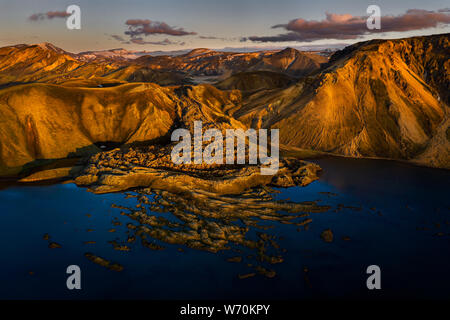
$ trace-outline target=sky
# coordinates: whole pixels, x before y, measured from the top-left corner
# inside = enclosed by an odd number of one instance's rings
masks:
[[[272,48],[341,44],[348,44],[374,38],[394,38],[450,32],[450,5],[448,0],[396,0],[382,1],[328,0],[230,0],[224,1],[210,0],[60,0],[0,0],[0,47],[22,43],[30,44],[34,43],[49,42],[70,52],[124,48],[130,50],[163,51],[199,48],[210,48],[214,49],[250,47]],[[66,26],[66,7],[75,4],[81,8],[81,30],[69,30]],[[365,23],[368,15],[366,11],[369,5],[378,5],[381,10],[381,30],[368,30]]]

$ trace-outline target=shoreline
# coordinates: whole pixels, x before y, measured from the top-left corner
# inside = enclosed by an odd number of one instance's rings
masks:
[[[64,183],[75,183],[76,174],[82,171],[85,167],[82,163],[86,163],[86,159],[79,158],[68,158],[51,160],[47,160],[49,163],[39,166],[33,167],[30,171],[23,175],[0,176],[0,190],[6,189],[13,186],[19,186],[36,187]],[[444,172],[448,172],[450,169],[430,166],[406,160],[377,157],[355,157],[305,150],[294,151],[288,150],[280,150],[283,159],[286,154],[296,154],[300,153],[304,156],[296,159],[317,164],[320,160],[329,159],[336,159],[354,161],[371,161],[397,163],[412,168],[421,168],[435,170]],[[68,163],[72,163],[74,166],[64,166]]]

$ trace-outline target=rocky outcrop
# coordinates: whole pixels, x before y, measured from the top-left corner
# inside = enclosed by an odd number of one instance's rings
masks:
[[[87,187],[95,193],[102,193],[115,192],[140,187],[148,187],[161,190],[165,190],[174,193],[205,191],[216,194],[239,194],[250,189],[263,186],[288,187],[299,185],[304,186],[317,179],[320,167],[314,164],[294,159],[281,159],[279,171],[274,175],[262,175],[259,165],[244,165],[190,164],[174,165],[170,158],[171,146],[152,146],[138,149],[133,148],[126,150],[117,149],[97,154],[90,158],[89,163],[74,181],[77,185]]]

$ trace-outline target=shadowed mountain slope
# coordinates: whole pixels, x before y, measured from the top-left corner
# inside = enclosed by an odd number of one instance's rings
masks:
[[[320,69],[321,65],[327,61],[326,57],[311,53],[301,52],[292,48],[287,48],[283,50],[269,55],[264,55],[259,62],[249,68],[249,70],[265,70],[285,73],[294,76],[303,76],[308,75]]]
[[[286,75],[279,73],[267,71],[256,71],[254,72],[244,72],[235,74],[215,84],[216,87],[223,90],[230,90],[235,89],[243,91],[253,91],[257,90],[268,89],[283,88],[288,86],[296,81],[295,79]]]

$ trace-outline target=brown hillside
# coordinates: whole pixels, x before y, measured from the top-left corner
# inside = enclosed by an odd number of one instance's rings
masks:
[[[449,143],[445,136],[445,122],[448,117],[448,91],[450,72],[449,51],[449,34],[424,37],[383,41],[379,40],[356,44],[334,55],[330,60],[329,66],[320,74],[311,78],[306,78],[291,87],[273,92],[259,92],[251,96],[234,116],[251,126],[280,128],[280,138],[282,143],[292,146],[330,152],[350,156],[382,157],[400,159],[414,159],[424,152],[435,154],[435,143],[439,143],[440,162],[432,165],[450,167]],[[444,138],[434,138],[438,134]]]
[[[173,126],[190,127],[195,119],[201,119],[206,123],[213,123],[227,127],[244,127],[240,123],[227,115],[228,109],[232,110],[240,100],[240,93],[231,91],[225,93],[209,85],[178,87],[161,87],[155,84],[130,84],[106,88],[72,88],[46,84],[30,84],[0,90],[0,100],[1,120],[0,133],[3,138],[0,142],[0,175],[11,171],[14,167],[20,171],[20,167],[37,159],[51,159],[64,158],[70,155],[81,155],[98,150],[94,143],[103,142],[116,142],[122,144],[150,141],[163,138],[171,131]]]

